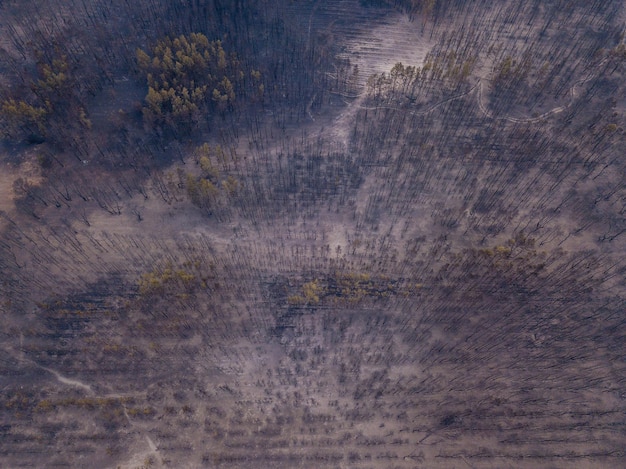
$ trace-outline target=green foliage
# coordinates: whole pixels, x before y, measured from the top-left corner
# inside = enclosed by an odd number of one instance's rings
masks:
[[[234,151],[225,152],[219,144],[213,148],[206,143],[197,148],[195,152],[196,160],[201,170],[201,174],[187,173],[181,171],[180,178],[186,188],[187,194],[194,205],[212,212],[228,203],[228,199],[237,196],[240,189],[240,183],[234,176],[223,173],[230,169],[231,163],[235,160]]]
[[[424,285],[409,283],[384,276],[373,277],[367,273],[346,272],[348,273],[335,272],[334,274],[322,279],[316,279],[303,283],[296,294],[287,297],[287,304],[292,305],[304,305],[313,306],[326,301],[337,303],[357,303],[367,299],[375,299],[386,298],[400,294],[404,296],[416,294]]]
[[[473,70],[477,57],[474,55],[460,55],[453,51],[437,54],[430,53],[427,55],[425,64],[423,70],[422,79],[428,78],[439,80],[448,80],[454,83],[459,83],[467,80]]]
[[[368,86],[372,91],[387,89],[394,91],[406,92],[416,84],[429,81],[437,81],[439,86],[457,87],[467,82],[474,68],[477,57],[473,55],[466,55],[462,56],[452,51],[438,54],[432,52],[427,55],[423,67],[407,66],[399,62],[394,65],[389,74],[373,75],[368,81]]]
[[[625,43],[621,43],[612,49],[611,49],[609,54],[613,57],[623,61],[626,60],[626,45]]]
[[[87,129],[91,127],[91,123],[81,102],[78,85],[67,60],[66,56],[59,56],[48,62],[40,61],[37,65],[36,75],[27,82],[30,92],[30,96],[8,96],[4,101],[0,102],[0,117],[3,137],[17,139],[36,135],[45,137],[51,135],[50,126],[55,123],[55,127],[65,130],[75,124]]]
[[[529,76],[534,71],[538,77],[545,76],[549,69],[549,64],[544,64],[537,70],[533,70],[533,62],[530,51],[527,51],[517,59],[509,55],[505,56],[500,62],[496,64],[494,68],[492,81],[495,86],[501,88],[510,87],[516,84],[523,83]]]
[[[193,204],[201,208],[210,209],[217,203],[217,198],[220,193],[218,188],[209,180],[202,177],[198,177],[188,172],[185,177],[187,193]]]
[[[222,181],[222,187],[225,192],[231,197],[233,197],[237,194],[239,187],[239,183],[234,177],[229,175],[226,180]]]
[[[196,148],[195,155],[202,168],[206,172],[219,171],[218,166],[222,168],[222,170],[229,170],[234,154],[234,150],[230,149],[227,153],[219,144],[212,148],[208,143],[206,143]],[[202,161],[204,161],[204,168],[202,165]],[[216,178],[219,175],[215,175]]]
[[[512,73],[513,68],[515,64],[515,62],[511,56],[506,56],[500,63],[496,68],[496,77],[500,79],[505,79],[509,77]]]
[[[316,305],[320,302],[320,297],[326,293],[326,290],[318,279],[317,279],[304,283],[301,288],[301,293],[303,294],[292,295],[287,298],[288,305],[307,305],[311,306]]]
[[[393,67],[390,72],[390,76],[393,80],[404,79],[411,81],[419,76],[420,72],[420,68],[412,66],[404,66],[401,62],[397,62]]]
[[[141,296],[157,295],[182,291],[186,292],[196,286],[197,282],[196,276],[184,269],[175,269],[168,263],[164,268],[160,269],[156,268],[153,271],[145,273],[139,278],[138,285],[139,292]]]
[[[227,55],[220,41],[210,41],[202,34],[193,33],[187,36],[182,35],[174,39],[167,37],[159,41],[149,54],[139,48],[136,53],[137,64],[140,70],[146,77],[148,88],[143,111],[145,120],[149,123],[160,125],[165,124],[180,130],[185,129],[189,130],[197,120],[201,111],[207,108],[216,108],[223,111],[233,104],[236,98],[235,85],[242,74],[236,55]]]
[[[319,295],[322,293],[323,289],[319,284],[317,280],[313,280],[313,281],[305,283],[302,288],[303,293],[305,299],[308,304],[315,304],[319,303],[320,299]]]
[[[202,156],[199,160],[200,166],[204,174],[210,177],[215,178],[219,177],[219,170],[213,166],[210,160],[207,156]]]
[[[31,105],[23,101],[17,101],[13,99],[9,99],[0,104],[0,110],[4,125],[3,133],[7,136],[11,136],[19,134],[22,131],[30,133],[35,131],[41,133],[45,133],[45,124],[48,112],[45,108]]]
[[[336,275],[335,282],[337,289],[336,295],[340,298],[349,302],[357,302],[370,295],[377,296],[374,292],[378,288],[368,273],[349,273],[344,274]]]
[[[288,305],[301,305],[305,303],[305,299],[302,296],[298,295],[292,295],[287,298]]]
[[[66,58],[65,57],[58,59],[54,59],[51,64],[40,64],[39,71],[41,77],[36,84],[39,90],[52,94],[63,94],[67,91],[66,87],[71,83],[68,76],[68,64]]]
[[[458,255],[462,257],[465,256],[467,262],[473,266],[470,270],[468,266],[467,271],[471,270],[478,266],[485,268],[492,274],[500,275],[500,279],[514,278],[518,275],[535,276],[545,268],[546,262],[546,252],[536,251],[535,244],[535,239],[526,237],[522,234],[518,234],[515,238],[511,238],[503,245],[497,245],[490,248],[472,249]],[[557,257],[559,252],[555,251]]]

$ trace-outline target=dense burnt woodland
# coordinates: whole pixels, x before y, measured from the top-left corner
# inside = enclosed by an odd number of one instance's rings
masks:
[[[626,161],[626,11],[622,1],[345,0],[335,1],[87,0],[5,1],[0,4],[0,125],[2,140],[0,183],[0,350],[0,465],[8,467],[138,467],[502,468],[615,468],[626,458]]]

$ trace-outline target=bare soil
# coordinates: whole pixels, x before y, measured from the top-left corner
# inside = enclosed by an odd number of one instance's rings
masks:
[[[449,15],[413,18],[378,2],[290,2],[282,24],[299,32],[302,43],[330,54],[336,67],[319,71],[320,88],[290,108],[263,102],[230,117],[215,117],[208,132],[164,144],[133,123],[142,88],[131,76],[93,98],[88,158],[60,150],[48,169],[40,163],[48,144],[4,157],[0,174],[0,254],[1,278],[0,379],[0,467],[351,468],[615,468],[623,462],[626,437],[624,281],[626,247],[623,103],[625,64],[607,53],[599,60],[581,54],[588,43],[616,47],[612,19],[588,18],[590,31],[575,33],[580,14],[559,12],[544,29],[552,3],[532,14],[531,3],[503,2],[504,7],[459,2]],[[563,92],[546,94],[532,105],[513,84],[509,103],[493,87],[493,65],[536,40],[535,58],[544,58],[559,37],[576,60],[570,74],[554,75]],[[430,57],[477,53],[476,66],[464,81],[442,76],[403,84],[387,80],[395,63],[423,67]],[[216,192],[202,206],[192,201],[191,181],[212,180]],[[220,173],[209,177],[199,162],[197,146],[206,141],[212,147],[210,161]],[[114,138],[134,146],[131,163],[111,157]],[[217,145],[230,157],[219,160]],[[491,44],[504,47],[496,58]]]

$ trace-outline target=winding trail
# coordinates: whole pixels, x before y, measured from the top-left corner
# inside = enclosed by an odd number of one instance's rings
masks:
[[[62,375],[58,372],[54,370],[39,364],[33,360],[25,356],[24,348],[23,344],[24,340],[23,334],[20,334],[20,352],[4,349],[7,353],[15,358],[20,362],[27,363],[54,375],[59,382],[65,385],[77,387],[83,389],[91,394],[95,394],[91,386],[78,380],[67,378]]]
[[[550,115],[559,113],[568,108],[571,104],[571,102],[565,106],[559,106],[538,116],[531,118],[515,118],[506,116],[500,117],[496,117],[488,110],[486,108],[483,103],[482,92],[483,87],[482,84],[482,80],[480,80],[474,88],[478,87],[477,100],[480,111],[489,118],[496,120],[503,120],[514,123],[532,123],[541,121]],[[572,88],[572,90],[576,85],[576,83]]]
[[[64,385],[80,388],[97,398],[104,399],[118,399],[123,411],[129,426],[135,429],[138,433],[143,435],[148,446],[148,449],[134,454],[130,462],[125,466],[117,466],[120,467],[136,467],[142,463],[147,457],[153,454],[160,454],[157,446],[148,434],[146,429],[140,424],[133,422],[128,413],[125,405],[122,399],[130,397],[145,397],[146,392],[125,394],[117,393],[97,394],[91,386],[79,380],[67,378],[57,371],[39,364],[33,360],[25,356],[23,345],[24,335],[20,334],[20,350],[4,349],[7,354],[13,357],[19,362],[32,365],[38,368],[54,375],[57,381]]]
[[[90,385],[81,382],[77,380],[67,378],[63,376],[58,372],[49,368],[45,367],[41,365],[37,365],[36,363],[32,362],[33,363],[40,368],[54,375],[60,383],[67,385],[81,388],[85,390],[91,394],[95,394],[93,390]]]
[[[570,102],[562,106],[558,106],[538,116],[531,118],[514,118],[505,116],[503,117],[496,117],[485,108],[482,99],[482,79],[479,79],[478,85],[478,104],[481,111],[488,117],[493,119],[504,120],[515,123],[535,123],[540,121],[551,115],[560,113],[571,107],[576,96],[576,87],[583,85],[583,84],[596,78],[596,74],[590,73],[588,76],[574,83],[569,90],[570,98]],[[599,68],[607,62],[608,58],[604,58],[601,62],[596,65],[595,68]]]
[[[448,103],[464,97],[477,90],[477,103],[480,110],[486,117],[496,120],[503,120],[514,123],[537,123],[552,115],[560,113],[570,108],[576,96],[576,87],[580,86],[596,77],[595,73],[588,76],[574,83],[569,90],[570,98],[570,102],[564,105],[556,107],[535,117],[529,118],[517,118],[506,116],[495,116],[484,106],[482,93],[483,87],[483,79],[479,78],[477,83],[465,92],[443,100],[422,111],[411,111],[411,115],[425,115]],[[369,107],[361,105],[365,98],[366,93],[365,89],[351,106],[358,106],[358,109],[371,110],[384,109],[401,110],[403,109],[390,106],[377,106]],[[335,123],[340,124],[340,119],[342,119],[347,115],[352,115],[356,114],[356,110],[349,111],[345,111],[336,119]],[[602,65],[609,59],[605,59],[596,66],[597,68]]]
[[[462,98],[475,92],[478,108],[486,117],[495,120],[501,120],[518,124],[529,124],[541,122],[548,117],[565,111],[572,105],[577,94],[576,88],[597,77],[590,73],[587,77],[576,82],[569,88],[570,102],[564,105],[558,106],[535,117],[523,118],[518,118],[507,116],[496,116],[487,109],[483,101],[483,78],[479,78],[477,82],[467,91],[445,99],[432,105],[424,110],[415,110],[409,112],[413,115],[426,115],[451,102]],[[344,100],[347,106],[333,121],[329,132],[333,140],[348,147],[350,140],[349,136],[353,128],[358,110],[372,110],[387,109],[401,111],[407,109],[390,106],[367,106],[363,104],[367,97],[367,92],[364,88],[357,96],[342,96],[355,100],[350,103]],[[595,67],[599,68],[608,59],[605,59]],[[314,120],[308,108],[310,118]]]

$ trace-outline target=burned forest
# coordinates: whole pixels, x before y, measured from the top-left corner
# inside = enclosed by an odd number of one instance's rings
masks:
[[[626,462],[626,5],[620,0],[103,0],[3,0],[0,9],[0,468],[343,468],[358,469],[619,468]]]

